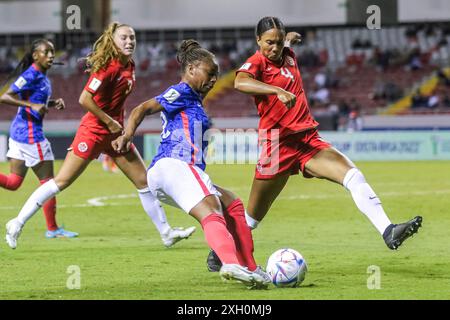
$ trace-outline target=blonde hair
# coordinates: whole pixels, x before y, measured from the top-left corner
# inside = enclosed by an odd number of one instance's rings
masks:
[[[131,26],[117,22],[113,22],[108,26],[100,37],[96,41],[93,46],[92,52],[86,57],[86,63],[88,70],[92,73],[94,73],[107,66],[107,65],[111,60],[116,59],[120,57],[120,51],[116,46],[114,42],[114,34],[116,30],[122,27],[126,26],[131,28]]]

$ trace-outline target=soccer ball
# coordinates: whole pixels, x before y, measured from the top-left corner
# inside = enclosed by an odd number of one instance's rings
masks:
[[[307,270],[307,265],[305,260],[301,254],[297,251],[289,248],[285,248],[276,251],[269,257],[266,270],[271,278],[274,285],[278,287],[297,287],[304,281]]]

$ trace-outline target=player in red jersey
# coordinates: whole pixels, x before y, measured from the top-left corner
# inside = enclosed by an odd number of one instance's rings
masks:
[[[305,177],[314,177],[328,180],[343,185],[351,194],[356,205],[368,218],[383,237],[386,244],[390,249],[397,249],[404,240],[416,233],[421,224],[422,217],[417,217],[405,223],[396,225],[392,223],[386,215],[379,199],[365,179],[363,175],[347,157],[338,151],[320,137],[316,128],[318,124],[313,118],[308,105],[295,55],[290,45],[300,42],[300,34],[293,32],[286,34],[282,23],[277,17],[264,17],[258,23],[256,29],[256,41],[260,49],[245,62],[237,72],[234,86],[238,91],[253,95],[260,119],[259,126],[259,140],[263,150],[258,162],[249,198],[246,220],[253,230],[264,217],[279,194],[286,184],[290,176],[302,172]],[[215,260],[212,253],[208,259],[208,264],[212,266]]]
[[[172,229],[167,222],[165,214],[158,201],[148,189],[146,178],[146,166],[134,145],[127,153],[119,154],[112,149],[111,142],[121,134],[123,129],[124,113],[123,106],[135,83],[134,63],[132,59],[136,44],[135,32],[129,25],[112,23],[94,44],[93,51],[87,58],[87,63],[90,69],[91,75],[79,99],[80,104],[88,111],[82,119],[78,130],[64,162],[56,177],[44,184],[32,194],[16,218],[8,222],[6,226],[7,231],[6,240],[9,246],[14,249],[17,245],[17,239],[24,225],[41,206],[45,201],[71,185],[87,167],[91,161],[103,153],[112,157],[119,168],[137,188],[140,199],[145,211],[151,218],[160,233],[165,246],[170,247],[179,240],[187,238],[195,231],[195,226],[186,229],[178,228]]]

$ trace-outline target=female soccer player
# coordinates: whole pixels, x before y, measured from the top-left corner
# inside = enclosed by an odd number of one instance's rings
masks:
[[[205,172],[205,150],[208,142],[202,138],[209,127],[208,118],[203,108],[202,100],[216,83],[218,72],[218,66],[213,54],[199,45],[195,40],[184,40],[179,48],[177,59],[181,64],[181,82],[168,88],[164,93],[139,105],[131,112],[124,135],[113,141],[113,147],[117,152],[129,150],[133,136],[138,126],[146,115],[160,112],[163,123],[162,140],[157,154],[153,160],[147,173],[147,179],[150,190],[163,202],[177,206],[198,220],[204,230],[206,241],[224,263],[220,271],[222,278],[239,280],[250,286],[257,288],[266,288],[270,282],[268,275],[255,265],[252,253],[253,243],[250,230],[246,224],[242,202],[233,196],[226,190],[214,186],[209,177]],[[236,246],[240,253],[236,253]]]
[[[38,39],[33,42],[30,50],[23,58],[6,82],[16,79],[10,87],[0,98],[0,102],[11,106],[20,107],[10,127],[9,149],[7,155],[10,160],[10,175],[0,174],[0,187],[13,191],[17,190],[21,186],[29,168],[31,168],[42,184],[53,178],[53,165],[54,157],[50,143],[46,138],[43,131],[43,119],[50,106],[60,110],[65,108],[63,99],[50,99],[52,93],[50,80],[47,76],[47,71],[52,67],[55,55],[54,45],[46,39]],[[78,236],[78,234],[58,227],[56,220],[56,198],[54,197],[42,204],[47,226],[46,238],[66,237],[70,238]]]
[[[130,26],[124,24],[112,23],[94,44],[92,54],[88,57],[87,62],[91,71],[91,75],[79,99],[80,104],[88,111],[82,119],[78,130],[64,162],[56,177],[48,181],[35,191],[27,201],[17,217],[8,222],[6,226],[7,231],[6,240],[9,246],[14,249],[17,245],[17,239],[24,225],[47,200],[66,188],[73,183],[86,168],[91,161],[103,153],[112,157],[119,168],[137,188],[140,199],[146,213],[150,216],[161,235],[164,245],[170,247],[179,240],[187,238],[195,231],[194,227],[183,229],[179,228],[173,229],[169,226],[165,214],[158,201],[148,189],[145,177],[146,170],[145,165],[137,150],[133,145],[127,153],[119,154],[112,149],[111,142],[121,134],[122,130],[124,113],[123,106],[135,83],[134,64],[132,57],[136,45],[135,32]]]
[[[308,178],[314,177],[328,180],[342,185],[349,190],[358,209],[363,212],[383,237],[386,244],[390,249],[395,250],[409,237],[416,233],[421,225],[422,217],[418,216],[408,222],[396,225],[391,223],[384,211],[380,200],[365,179],[363,175],[348,158],[334,148],[320,137],[316,128],[318,124],[312,117],[303,87],[300,72],[294,52],[288,47],[300,41],[300,34],[293,32],[286,34],[282,23],[277,17],[263,17],[256,26],[256,41],[260,49],[245,62],[237,72],[235,80],[235,88],[241,92],[253,95],[260,119],[259,126],[259,140],[262,145],[262,152],[257,165],[248,203],[246,218],[250,228],[254,229],[267,213],[274,201],[286,184],[290,175],[298,174],[299,170]],[[210,269],[216,270],[220,265],[212,252],[207,261]]]

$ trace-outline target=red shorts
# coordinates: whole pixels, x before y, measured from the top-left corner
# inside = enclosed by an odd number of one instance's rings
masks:
[[[90,159],[92,160],[98,158],[101,153],[108,155],[113,158],[118,157],[124,155],[124,153],[119,153],[114,150],[111,145],[112,141],[116,139],[121,133],[113,134],[100,134],[91,132],[88,128],[84,126],[80,126],[72,143],[68,150],[72,150],[74,154],[84,159]],[[132,144],[129,152],[134,150],[135,146]]]
[[[305,177],[311,177],[304,172],[305,164],[321,150],[331,147],[331,144],[323,140],[319,135],[316,129],[309,130],[286,136],[281,138],[280,141],[266,140],[260,142],[262,147],[261,154],[255,172],[255,179],[271,179],[290,171],[290,175],[297,175],[301,169]]]

